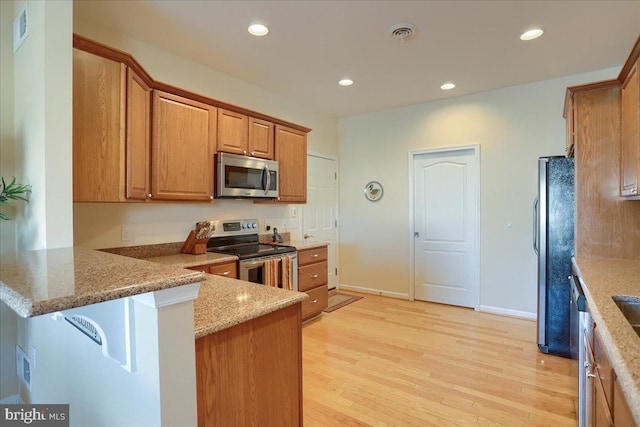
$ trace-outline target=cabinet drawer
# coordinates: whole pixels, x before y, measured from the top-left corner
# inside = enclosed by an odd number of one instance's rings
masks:
[[[309,298],[302,302],[301,310],[302,312],[302,319],[305,320],[318,314],[328,306],[328,289],[326,284],[315,289],[308,291]]]
[[[302,292],[306,291],[327,283],[328,269],[328,265],[326,261],[308,265],[303,267],[299,267],[298,273],[298,290]]]
[[[309,249],[298,251],[298,264],[301,266],[308,264],[327,260],[327,246],[324,247]]]
[[[211,274],[218,275],[230,278],[237,278],[237,274],[236,261],[231,261],[233,262],[229,262],[211,265],[209,268],[209,273]]]

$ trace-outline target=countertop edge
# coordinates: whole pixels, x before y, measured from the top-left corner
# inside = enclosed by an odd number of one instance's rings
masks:
[[[253,311],[250,315],[241,314],[216,322],[212,322],[204,327],[195,330],[194,332],[195,340],[203,337],[232,327],[248,321],[279,310],[303,301],[308,299],[308,294],[300,293],[297,295],[284,299],[258,310]]]
[[[167,289],[200,282],[204,276],[201,272],[193,271],[193,275],[188,273],[184,276],[148,283],[139,283],[128,287],[104,291],[96,291],[77,296],[73,295],[69,296],[54,297],[45,301],[34,302],[0,281],[0,299],[10,308],[21,317],[26,318],[33,317],[109,301]]]

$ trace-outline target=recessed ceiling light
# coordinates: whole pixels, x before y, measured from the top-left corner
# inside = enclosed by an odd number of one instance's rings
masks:
[[[444,83],[440,88],[443,90],[450,90],[456,87],[457,86],[453,83],[449,82],[448,83]]]
[[[543,35],[544,31],[543,30],[539,28],[535,28],[527,31],[522,34],[521,33],[520,39],[524,41],[527,41],[535,39]]]
[[[268,34],[269,33],[269,29],[264,25],[260,24],[253,24],[248,27],[248,32],[253,35],[256,36],[264,36]]]
[[[353,80],[346,78],[339,80],[338,84],[342,86],[350,86],[354,84]]]

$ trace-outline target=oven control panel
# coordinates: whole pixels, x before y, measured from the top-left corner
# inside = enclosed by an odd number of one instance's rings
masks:
[[[228,236],[250,234],[257,234],[259,230],[258,225],[258,219],[242,219],[240,220],[231,220],[217,221],[216,231],[214,236]]]

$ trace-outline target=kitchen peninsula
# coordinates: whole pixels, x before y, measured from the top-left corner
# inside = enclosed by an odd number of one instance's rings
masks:
[[[139,425],[205,425],[207,416],[224,416],[231,421],[238,403],[246,409],[242,416],[267,416],[279,404],[278,415],[291,414],[292,425],[302,420],[300,303],[307,298],[305,294],[266,287],[162,264],[82,248],[66,248],[21,253],[10,259],[3,258],[0,270],[0,296],[3,303],[19,315],[17,331],[18,345],[32,358],[31,383],[20,385],[21,400],[33,403],[69,403],[74,421],[90,421],[94,425],[121,425],[125,423]],[[103,344],[96,346],[72,321],[75,314],[98,321],[90,322]],[[107,397],[98,403],[88,391],[97,385]],[[254,384],[254,379],[270,390],[253,389],[254,393],[248,393],[245,384]],[[225,373],[232,375],[223,383]],[[283,381],[291,386],[282,388]],[[246,376],[239,380],[238,372]],[[256,359],[255,354],[267,355]]]

